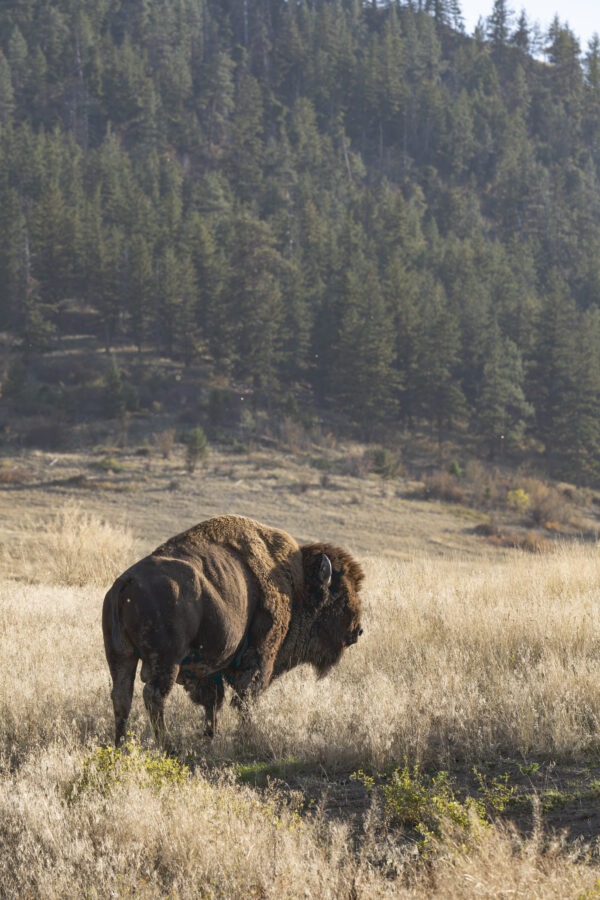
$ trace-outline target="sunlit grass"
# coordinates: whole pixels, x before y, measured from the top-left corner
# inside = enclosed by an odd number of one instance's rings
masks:
[[[563,548],[542,558],[516,554],[509,560],[416,557],[403,563],[366,558],[365,633],[329,677],[318,683],[309,668],[297,669],[274,684],[258,702],[247,725],[226,705],[218,737],[210,745],[201,738],[201,716],[178,687],[168,701],[167,716],[183,767],[172,769],[155,757],[138,681],[131,719],[133,759],[124,764],[102,747],[113,738],[109,675],[104,658],[100,620],[102,598],[119,562],[112,557],[103,584],[95,556],[104,527],[82,514],[61,516],[52,535],[39,535],[37,584],[27,584],[28,561],[0,586],[0,890],[1,896],[283,897],[416,896],[456,897],[512,895],[543,897],[592,896],[600,871],[587,848],[544,837],[541,818],[527,839],[501,826],[440,819],[424,847],[415,848],[396,819],[374,808],[361,825],[329,821],[317,810],[307,810],[301,798],[276,786],[300,771],[437,771],[484,759],[543,757],[574,760],[597,755],[600,718],[600,622],[597,613],[600,578],[600,555],[595,546]],[[71,554],[74,526],[78,531],[79,577],[66,563],[60,576],[50,561]],[[112,537],[125,556],[132,552],[116,527]],[[455,797],[445,792],[449,809]]]

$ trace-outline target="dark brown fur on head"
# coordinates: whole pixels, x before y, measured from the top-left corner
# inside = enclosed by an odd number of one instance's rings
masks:
[[[361,633],[361,604],[359,593],[364,576],[362,568],[348,552],[330,544],[316,543],[301,547],[303,558],[306,608],[314,610],[315,617],[310,632],[306,661],[313,664],[322,678],[338,662],[345,648],[356,642]],[[324,555],[329,558],[332,568],[331,582],[324,584],[320,574],[321,562]]]

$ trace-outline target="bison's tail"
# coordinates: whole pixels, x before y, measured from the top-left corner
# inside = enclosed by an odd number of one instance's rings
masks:
[[[111,617],[110,621],[112,636],[112,646],[117,653],[122,647],[123,639],[120,616],[120,612],[121,606],[127,595],[127,591],[133,578],[129,576],[123,578],[119,578],[110,589],[105,598],[105,602],[110,604]]]

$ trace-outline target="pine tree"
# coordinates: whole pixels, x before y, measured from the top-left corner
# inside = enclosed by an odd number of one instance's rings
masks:
[[[553,421],[555,466],[557,473],[574,480],[579,484],[592,482],[600,476],[600,311],[592,308],[580,316],[574,336],[567,367],[563,373],[563,388]]]
[[[510,24],[513,13],[508,7],[506,0],[494,0],[493,9],[491,14],[487,20],[487,35],[489,39],[496,48],[505,46],[508,43],[509,37]]]
[[[586,142],[596,166],[600,157],[600,37],[596,33],[589,42],[584,64],[585,81],[587,89],[585,93],[583,130]]]
[[[28,49],[27,44],[19,27],[15,26],[11,34],[7,50],[7,57],[10,68],[12,81],[13,86],[18,93],[22,92],[25,86],[27,77],[28,53]]]
[[[127,264],[128,269],[126,281],[127,305],[130,316],[132,336],[139,350],[149,335],[151,325],[156,315],[156,307],[155,284],[151,252],[147,242],[143,235],[134,233],[129,243],[129,250]]]
[[[573,119],[570,124],[571,129],[578,124],[582,96],[583,80],[583,74],[580,58],[581,50],[579,42],[568,26],[562,25],[556,15],[548,31],[545,52],[553,69],[554,96],[569,112]]]
[[[205,433],[201,426],[197,426],[190,431],[185,437],[186,451],[186,467],[189,473],[193,474],[199,463],[205,459],[208,453],[208,441]]]
[[[248,73],[242,73],[236,93],[235,109],[231,121],[230,144],[227,166],[232,183],[237,194],[244,203],[251,204],[259,198],[263,178],[264,150],[263,137],[263,118],[264,112],[260,86],[258,80]]]
[[[65,297],[68,293],[72,268],[71,264],[73,247],[70,240],[72,219],[58,180],[52,179],[45,185],[31,217],[31,235],[33,262],[32,270],[46,299],[50,302],[55,302]]]
[[[189,256],[193,265],[196,288],[193,317],[198,332],[204,339],[208,338],[211,326],[211,314],[217,305],[223,279],[222,266],[222,249],[218,246],[208,220],[195,211],[186,220],[183,227],[181,246]]]
[[[574,342],[576,315],[575,305],[562,277],[553,272],[549,287],[542,300],[536,334],[536,341],[530,368],[530,387],[528,392],[535,406],[538,432],[545,445],[546,454],[552,462],[560,455],[561,444],[569,435],[559,433],[557,426],[562,412],[571,404],[570,387],[571,373],[575,352]]]
[[[205,139],[205,151],[208,158],[216,163],[221,157],[227,145],[231,118],[235,106],[234,63],[229,54],[219,48],[219,51],[206,57],[199,77],[197,106],[199,115],[203,124],[203,132]]]
[[[113,226],[102,229],[98,248],[97,273],[92,289],[92,297],[101,317],[104,342],[107,351],[113,347],[126,310],[126,244],[125,235],[122,229]]]
[[[392,317],[386,306],[375,269],[366,259],[360,257],[348,266],[344,276],[345,288],[341,303],[342,312],[338,336],[332,347],[333,376],[332,385],[335,398],[340,407],[359,428],[364,438],[370,441],[381,427],[393,427],[396,419],[399,382],[397,371],[394,367],[394,350],[395,336]]]
[[[524,437],[527,423],[533,412],[533,408],[526,398],[524,391],[525,379],[523,363],[518,348],[512,340],[502,336],[496,323],[491,330],[484,366],[480,393],[476,407],[474,426],[491,460],[502,457],[504,453],[519,449]]]
[[[197,337],[194,321],[194,310],[196,295],[196,285],[192,261],[188,254],[177,254],[172,246],[167,246],[158,260],[157,295],[158,299],[157,320],[159,325],[161,342],[167,355],[182,358],[188,365],[192,360],[196,350]]]
[[[285,262],[275,248],[272,234],[266,224],[243,212],[234,218],[227,240],[228,256],[227,272],[220,295],[217,320],[213,322],[213,346],[216,362],[227,370],[231,365],[235,374],[260,389],[272,389],[277,387],[282,348],[281,339],[284,316],[280,274],[285,267]]]
[[[23,199],[15,189],[4,184],[0,192],[0,321],[4,330],[22,332],[25,315],[25,307],[30,276],[30,259],[29,238],[25,217],[23,213]]]
[[[11,74],[10,65],[7,59],[0,50],[0,125],[4,125],[11,120],[15,106],[15,100]]]
[[[460,334],[457,321],[449,308],[441,286],[437,286],[422,298],[416,352],[415,395],[418,410],[434,428],[438,443],[442,443],[446,431],[466,415],[466,403],[459,376],[460,360]]]
[[[531,49],[531,31],[525,9],[521,9],[515,30],[510,37],[509,42],[524,53],[529,53]]]

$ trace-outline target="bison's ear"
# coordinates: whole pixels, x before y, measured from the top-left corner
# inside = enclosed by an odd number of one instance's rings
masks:
[[[322,584],[327,587],[330,585],[332,576],[332,565],[330,559],[326,554],[322,554],[321,557],[319,567],[319,578]]]

